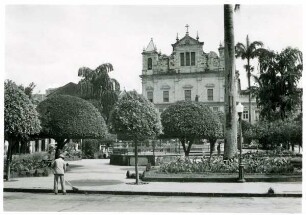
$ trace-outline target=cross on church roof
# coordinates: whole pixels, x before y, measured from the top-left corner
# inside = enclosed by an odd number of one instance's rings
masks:
[[[186,27],[186,34],[188,35],[189,32],[188,31],[189,25],[187,23],[185,27]]]

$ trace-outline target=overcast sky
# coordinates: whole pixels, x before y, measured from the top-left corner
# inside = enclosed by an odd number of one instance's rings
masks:
[[[95,5],[85,6],[12,5],[6,6],[5,35],[6,39],[5,56],[5,79],[10,79],[19,84],[28,85],[31,81],[36,84],[35,93],[44,93],[45,89],[59,87],[69,82],[78,82],[77,70],[84,66],[94,69],[100,64],[109,62],[113,64],[115,70],[109,75],[118,80],[122,89],[130,90],[135,89],[141,93],[141,81],[140,77],[142,68],[142,51],[152,37],[158,50],[167,55],[171,54],[172,46],[178,33],[180,38],[184,37],[186,30],[185,25],[189,23],[189,35],[195,38],[198,30],[200,39],[204,44],[204,52],[213,51],[217,52],[219,44],[224,39],[223,24],[223,5],[177,6],[102,6]],[[302,7],[298,5],[242,5],[240,11],[235,14],[235,42],[245,42],[247,33],[251,41],[258,40],[264,42],[266,48],[279,51],[288,46],[295,47],[302,50]],[[237,59],[237,68],[242,75],[242,87],[246,88],[247,84],[242,62]]]

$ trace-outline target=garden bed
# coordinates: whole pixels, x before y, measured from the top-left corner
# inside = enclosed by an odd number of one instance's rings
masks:
[[[52,172],[51,168],[45,168],[41,169],[25,170],[23,170],[18,172],[12,171],[10,175],[11,178],[29,177],[43,177],[50,176],[48,175],[52,173]],[[4,173],[4,177],[6,174],[7,173]]]
[[[238,177],[238,173],[175,173],[171,174],[167,173],[161,173],[157,170],[153,170],[149,171],[146,171],[142,179],[143,181],[160,182],[218,182],[222,183],[226,182],[230,183],[231,182],[237,182]],[[256,173],[254,174],[245,174],[246,182],[302,182],[302,174],[297,173],[293,174],[264,174]]]
[[[236,182],[238,177],[239,164],[240,164],[238,154],[230,160],[224,161],[222,156],[202,157],[195,157],[191,158],[185,157],[178,157],[174,160],[168,161],[163,160],[159,167],[155,167],[144,173],[143,180],[149,181],[153,181],[200,182]],[[302,181],[302,157],[293,153],[284,151],[264,151],[262,152],[249,152],[242,155],[242,162],[244,166],[245,179],[250,182],[265,182],[272,181],[270,182],[293,181]]]
[[[10,176],[11,178],[24,177],[40,177],[47,176],[52,173],[51,165],[53,161],[53,160],[50,159],[50,155],[48,153],[44,152],[36,152],[38,153],[28,154],[14,155],[12,159],[11,166],[11,172]],[[78,157],[72,157],[73,161],[74,160]],[[67,164],[67,171],[69,171],[69,167]],[[6,172],[3,173],[4,177],[6,176]],[[5,165],[6,165],[6,160],[4,160]],[[4,170],[6,170],[5,166]]]

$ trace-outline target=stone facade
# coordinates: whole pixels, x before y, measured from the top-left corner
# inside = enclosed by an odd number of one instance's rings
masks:
[[[215,111],[224,111],[224,85],[225,81],[224,74],[224,48],[221,44],[218,50],[218,54],[212,51],[208,53],[203,52],[204,42],[200,42],[198,35],[195,39],[191,37],[187,31],[185,36],[181,39],[176,38],[176,43],[172,44],[173,50],[170,56],[165,55],[158,52],[152,38],[147,48],[142,51],[143,58],[142,73],[142,94],[154,103],[155,107],[161,112],[169,105],[181,100],[188,100],[204,102]],[[240,86],[237,95],[237,101],[243,103],[247,112],[248,102],[248,96],[244,94],[240,94]],[[256,101],[253,102],[252,120],[256,118],[255,113]]]

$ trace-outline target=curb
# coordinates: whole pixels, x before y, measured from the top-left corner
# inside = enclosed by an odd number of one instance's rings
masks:
[[[231,183],[238,182],[238,176],[228,175],[219,175],[219,177],[210,176],[202,177],[203,176],[197,177],[186,177],[182,176],[172,177],[163,177],[163,175],[161,175],[155,174],[157,175],[144,174],[143,181],[154,182],[204,182],[225,183]],[[248,182],[302,182],[302,176],[300,175],[290,175],[292,176],[284,175],[247,175],[243,178]]]
[[[87,190],[81,190],[75,191],[71,190],[67,190],[67,193],[80,194],[100,194],[123,195],[140,195],[163,196],[183,196],[206,197],[285,197],[302,198],[302,194],[294,193],[276,193],[272,194],[264,193],[204,193],[170,192],[157,192],[143,191],[145,192],[137,191],[109,191]],[[3,192],[18,192],[41,193],[53,193],[53,189],[37,189],[15,188],[5,188],[4,187]]]
[[[142,179],[143,181],[152,182],[203,182],[222,183],[232,183],[237,182],[238,184],[238,180],[237,176],[236,178],[176,178],[150,177],[143,177]],[[302,182],[302,177],[294,178],[251,178],[245,177],[246,182]]]

